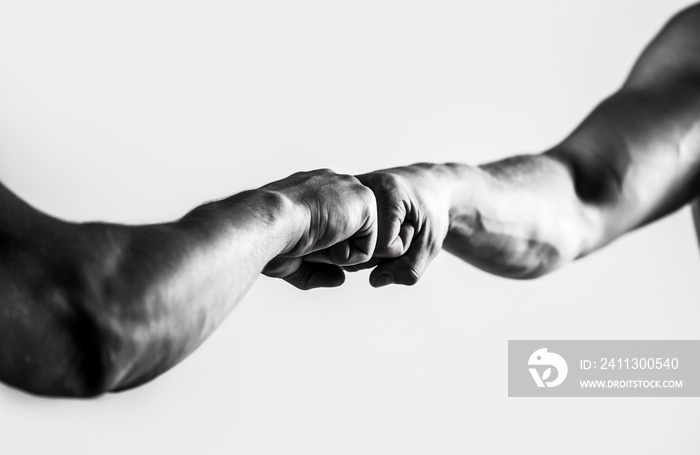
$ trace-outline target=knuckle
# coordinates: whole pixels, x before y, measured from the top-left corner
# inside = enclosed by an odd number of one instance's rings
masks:
[[[375,201],[376,197],[373,191],[368,187],[363,185],[359,185],[357,191],[357,192],[361,197],[367,201]]]
[[[385,172],[374,172],[368,179],[364,179],[363,182],[373,194],[376,200],[387,202],[402,200],[405,193],[401,179],[401,177],[391,173]]]
[[[385,171],[375,171],[364,176],[364,180],[370,185],[374,187],[382,188],[396,185],[396,177],[395,175]]]
[[[351,184],[364,187],[357,177],[353,175],[349,174],[337,174],[342,180],[351,183]]]
[[[325,169],[319,169],[312,171],[307,174],[309,178],[317,181],[318,182],[325,182],[336,174],[332,170],[323,168]]]
[[[399,177],[393,173],[385,172],[378,172],[377,175],[377,181],[381,186],[381,187],[386,189],[395,188],[399,186]]]

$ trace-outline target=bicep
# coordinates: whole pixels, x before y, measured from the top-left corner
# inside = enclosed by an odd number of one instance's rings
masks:
[[[603,244],[626,232],[672,212],[688,202],[697,194],[700,171],[700,7],[692,7],[675,17],[644,52],[624,87],[597,107],[574,132],[549,154],[567,165],[575,183],[576,191],[582,203],[600,212],[603,223],[599,243]]]
[[[598,212],[601,221],[600,236],[594,243],[598,247],[631,230],[653,221],[678,209],[697,195],[700,169],[700,93],[693,93],[683,98],[682,91],[670,95],[671,88],[668,95],[644,93],[619,93],[608,100],[592,113],[572,135],[547,154],[567,165],[578,197],[582,205]],[[674,96],[678,97],[676,101],[668,100]]]
[[[681,11],[671,18],[668,22],[646,48],[636,62],[625,84],[628,88],[643,87],[683,80],[689,81],[696,80],[700,75],[700,4],[695,4]]]

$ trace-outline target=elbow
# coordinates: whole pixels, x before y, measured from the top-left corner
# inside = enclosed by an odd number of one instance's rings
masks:
[[[94,319],[80,311],[65,306],[58,311],[54,306],[50,313],[42,314],[37,310],[33,315],[33,321],[16,321],[18,326],[11,335],[14,342],[11,349],[0,349],[0,380],[11,386],[34,395],[49,397],[88,398],[100,396],[109,390],[113,368],[106,353],[104,333]]]
[[[134,365],[142,346],[135,342],[133,336],[127,336],[126,325],[121,322],[118,328],[113,321],[108,322],[104,315],[96,316],[78,311],[68,321],[64,321],[55,340],[54,352],[46,353],[51,357],[40,363],[41,367],[29,372],[31,376],[26,378],[18,387],[33,394],[45,396],[73,398],[95,398],[108,393],[135,387],[150,379],[132,377]]]
[[[13,345],[0,346],[0,381],[31,394],[48,397],[83,398],[93,398],[116,389],[124,371],[128,370],[130,357],[126,349],[127,344],[123,337],[124,331],[116,330],[115,315],[106,310],[103,298],[90,291],[89,281],[78,279],[65,280],[61,283],[35,285],[37,296],[9,302],[10,306],[21,310],[8,321],[9,332],[3,334],[2,340],[11,340]]]
[[[574,138],[568,140],[563,144],[543,154],[555,162],[560,164],[566,171],[573,186],[572,194],[581,205],[594,206],[600,206],[613,205],[620,200],[626,171],[630,165],[629,158],[623,154],[605,154],[594,147],[588,146],[580,146]]]
[[[55,395],[76,398],[94,398],[109,392],[112,384],[116,365],[110,359],[108,337],[105,332],[93,318],[86,316],[81,320],[75,321],[70,328],[68,337],[72,339],[74,346],[72,358],[68,364],[63,379],[58,385]]]
[[[557,219],[560,250],[565,262],[583,257],[608,243],[614,235],[616,227],[611,221],[610,213],[618,212],[625,202],[625,178],[629,163],[623,163],[626,157],[609,159],[604,157],[594,149],[578,146],[569,142],[543,154],[560,165],[564,172],[565,189],[559,195],[564,201],[561,205],[564,209],[552,217]]]
[[[146,278],[124,274],[130,270],[121,259],[122,232],[114,229],[105,241],[105,230],[87,226],[79,237],[69,244],[62,243],[54,246],[54,256],[50,257],[34,250],[27,251],[24,262],[14,265],[11,284],[13,292],[2,292],[8,288],[0,284],[0,382],[34,395],[52,397],[93,398],[106,393],[136,386],[152,379],[172,364],[168,342],[180,334],[167,332],[167,337],[158,335],[164,320],[159,309],[145,304],[145,296],[149,291]],[[120,241],[108,241],[113,237]]]
[[[109,307],[104,296],[97,295],[88,288],[86,292],[81,292],[82,296],[75,297],[70,301],[70,316],[63,319],[61,330],[66,341],[68,355],[64,362],[65,368],[62,380],[58,382],[54,395],[78,398],[94,398],[115,390],[128,369],[133,355],[127,355],[132,351],[126,348],[129,344],[125,337],[125,331],[121,329],[123,325],[122,318]]]

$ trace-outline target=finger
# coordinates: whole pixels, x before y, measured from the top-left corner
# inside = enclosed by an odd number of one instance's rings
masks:
[[[343,271],[339,266],[328,264],[310,263],[303,260],[301,265],[297,271],[283,279],[294,286],[302,290],[308,290],[321,287],[337,287],[343,284],[345,280],[345,275]]]
[[[389,246],[388,250],[390,253],[390,257],[398,257],[404,254],[409,249],[416,231],[414,224],[410,221],[404,220],[400,227],[399,234]]]
[[[310,253],[304,257],[308,262],[332,264],[342,266],[352,266],[364,263],[368,261],[372,258],[377,242],[377,210],[374,198],[372,198],[371,204],[368,204],[365,222],[351,237],[322,250]]]
[[[302,263],[302,258],[287,258],[278,256],[269,262],[264,268],[262,272],[264,275],[276,278],[282,278],[290,275],[298,270]]]
[[[373,268],[382,263],[388,260],[384,258],[380,258],[374,257],[366,262],[360,264],[349,266],[342,266],[343,270],[347,272],[355,272]]]
[[[375,250],[378,232],[377,233],[376,205],[372,206],[370,215],[361,229],[348,239],[332,246],[328,250],[328,256],[333,264],[344,266],[351,266],[364,263],[371,259]]]
[[[303,259],[308,262],[315,263],[331,264],[342,266],[353,266],[365,263],[372,258],[372,249],[367,250],[368,244],[375,244],[372,240],[359,239],[351,238],[336,244],[328,248],[308,254]],[[358,241],[362,243],[357,247]]]
[[[377,203],[377,243],[374,253],[375,257],[397,257],[405,253],[403,238],[401,237],[403,224],[406,218],[407,210],[402,193],[391,174],[371,173],[357,176],[358,180],[374,192]],[[404,228],[404,237],[408,234]]]
[[[366,262],[373,257],[377,245],[378,235],[378,218],[376,198],[372,192],[368,191],[369,199],[366,209],[366,218],[363,225],[349,240],[349,253],[344,263],[336,262],[339,265],[346,265],[350,266]]]
[[[374,287],[380,287],[392,284],[413,285],[417,283],[429,264],[441,249],[441,242],[433,235],[424,231],[415,236],[407,252],[398,258],[390,259],[379,265],[374,269],[370,275],[370,284]]]
[[[300,258],[277,258],[270,262],[262,272],[268,276],[281,278],[298,288],[304,290],[320,287],[336,287],[342,285],[346,279],[343,270],[339,267],[331,264],[313,263],[305,261]]]

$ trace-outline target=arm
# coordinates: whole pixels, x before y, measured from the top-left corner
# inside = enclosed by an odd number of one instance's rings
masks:
[[[375,203],[372,193],[352,177],[336,175],[326,170],[297,174],[264,187],[201,206],[176,222],[145,226],[127,226],[99,223],[75,224],[62,222],[36,211],[0,185],[0,380],[36,394],[86,396],[138,386],[172,367],[198,347],[236,305],[269,261],[276,265],[265,272],[285,279],[298,287],[336,286],[342,283],[345,275],[337,265],[308,263],[300,258],[320,249],[340,265],[362,262],[371,256],[375,240]]]
[[[600,248],[627,232],[668,214],[690,201],[700,191],[700,6],[693,6],[674,17],[643,53],[623,87],[597,107],[569,137],[553,149],[538,155],[517,156],[477,167],[457,164],[441,165],[417,165],[371,173],[359,178],[377,193],[380,214],[393,213],[379,218],[380,234],[375,256],[391,259],[382,262],[370,277],[375,285],[393,282],[408,284],[414,283],[441,246],[465,260],[489,272],[512,278],[530,278],[540,276]]]

